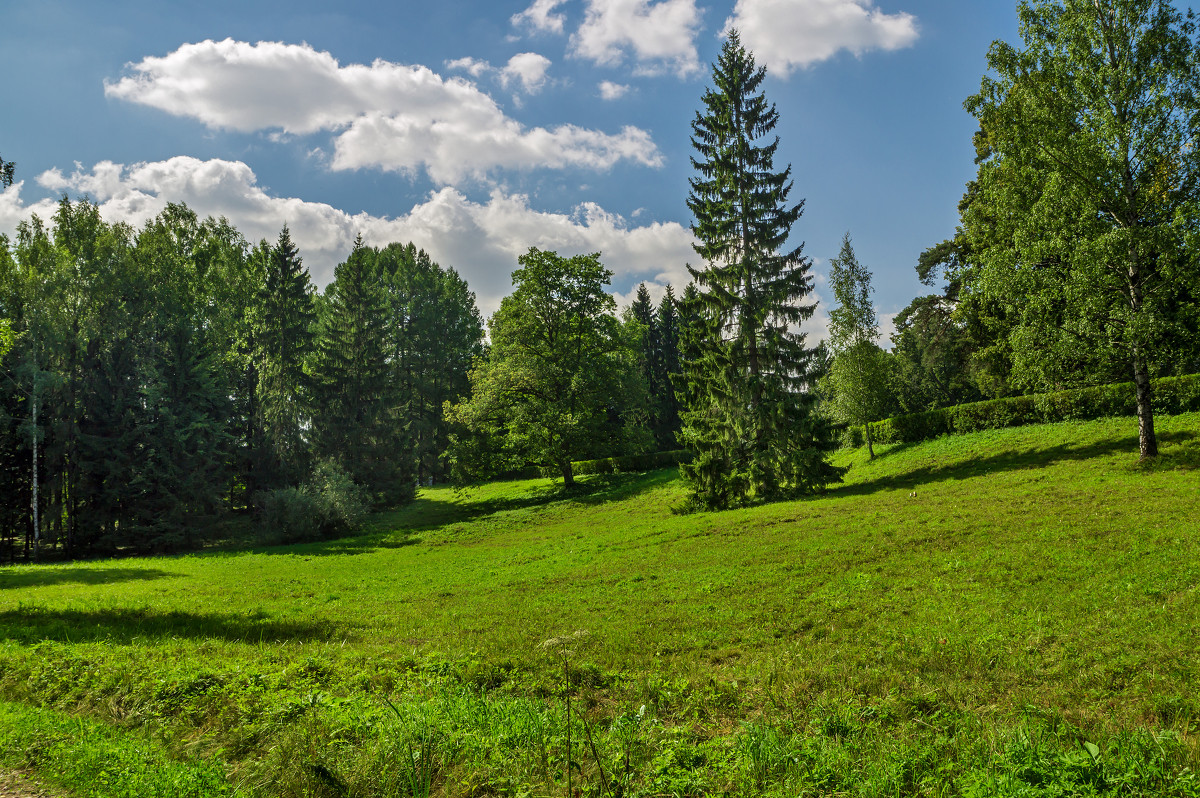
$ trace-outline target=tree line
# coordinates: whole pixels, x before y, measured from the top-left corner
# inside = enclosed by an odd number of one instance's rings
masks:
[[[369,507],[402,502],[413,495],[417,481],[445,477],[448,428],[441,405],[466,391],[469,364],[482,350],[482,322],[470,290],[455,270],[441,267],[413,245],[355,246],[323,294],[317,294],[286,226],[275,243],[250,244],[225,220],[201,219],[183,205],[171,205],[139,230],[104,221],[93,203],[63,199],[49,225],[36,218],[21,224],[13,241],[0,241],[0,312],[15,333],[0,370],[0,526],[6,557],[31,556],[35,547],[51,544],[70,557],[117,551],[163,551],[194,547],[211,538],[230,516],[262,509],[264,502],[301,501],[336,525],[350,503]]]
[[[13,558],[46,540],[72,556],[106,551],[186,548],[208,539],[227,518],[256,512],[262,524],[323,534],[348,526],[366,508],[406,502],[421,482],[487,478],[537,463],[573,484],[573,460],[686,448],[683,470],[695,507],[717,509],[812,493],[841,478],[828,459],[843,426],[991,397],[1126,380],[1136,383],[1140,455],[1156,455],[1151,377],[1200,370],[1197,234],[1200,229],[1200,53],[1192,21],[1159,0],[1021,0],[1021,44],[993,44],[980,91],[965,103],[977,120],[977,177],[966,186],[956,235],[920,254],[916,274],[931,289],[896,316],[890,351],[881,348],[870,270],[857,259],[849,232],[829,269],[834,298],[827,341],[813,346],[802,331],[815,312],[811,260],[790,239],[805,202],[792,200],[791,166],[776,169],[778,112],[762,91],[766,73],[730,31],[692,124],[695,173],[688,197],[699,260],[679,299],[669,285],[657,308],[644,285],[621,313],[606,288],[612,275],[597,253],[567,257],[533,248],[519,258],[511,292],[489,320],[486,333],[466,282],[410,244],[372,248],[358,240],[323,294],[316,293],[286,226],[275,243],[248,244],[232,226],[173,205],[139,230],[103,222],[94,204],[62,200],[49,228],[35,218],[0,246],[0,351],[3,356],[0,528]]]

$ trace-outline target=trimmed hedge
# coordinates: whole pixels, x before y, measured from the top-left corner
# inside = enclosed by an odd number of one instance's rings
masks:
[[[664,468],[686,462],[690,462],[692,454],[686,450],[672,450],[660,452],[573,462],[572,469],[575,476],[595,474],[607,474],[629,472],[640,472]],[[555,467],[542,466],[540,471],[543,477],[561,477],[561,472]]]
[[[1136,415],[1136,396],[1133,382],[978,402],[896,417],[871,424],[872,437],[875,443],[911,443],[930,439],[941,435],[1064,421]],[[1152,403],[1154,412],[1169,415],[1200,410],[1200,374],[1153,380]],[[847,430],[847,438],[851,445],[862,445],[863,427],[852,427]]]

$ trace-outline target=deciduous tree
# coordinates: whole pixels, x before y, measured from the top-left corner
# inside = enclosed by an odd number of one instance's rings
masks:
[[[829,280],[838,306],[830,312],[829,341],[833,357],[826,383],[834,414],[845,422],[864,426],[870,459],[874,457],[870,423],[885,417],[896,406],[890,384],[890,358],[877,344],[878,332],[878,319],[872,300],[871,272],[857,259],[847,232],[838,256],[830,261]]]
[[[992,72],[965,106],[979,119],[983,136],[977,196],[963,215],[963,225],[980,270],[970,289],[1006,306],[1014,322],[1008,336],[1017,378],[1029,386],[1042,387],[1105,379],[1119,362],[1135,382],[1141,457],[1157,455],[1150,377],[1170,353],[1169,343],[1195,324],[1197,260],[1187,241],[1196,232],[1200,148],[1196,139],[1200,105],[1200,54],[1194,39],[1195,27],[1166,0],[1022,0],[1018,7],[1021,43],[994,42],[987,58]]]
[[[597,441],[607,440],[608,409],[620,403],[623,370],[630,364],[622,349],[614,299],[603,289],[613,273],[600,264],[599,254],[564,257],[534,248],[519,258],[520,268],[513,272],[514,293],[505,298],[489,323],[491,345],[487,357],[478,361],[471,373],[471,397],[450,408],[449,417],[468,430],[497,440],[506,456],[488,464],[493,469],[531,459],[559,470],[567,487],[574,484],[572,461],[594,453]]]

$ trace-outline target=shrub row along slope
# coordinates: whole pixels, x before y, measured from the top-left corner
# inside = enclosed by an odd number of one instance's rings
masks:
[[[376,532],[356,539],[244,552],[5,569],[0,575],[0,693],[22,717],[21,743],[4,748],[0,761],[72,783],[47,753],[76,742],[60,713],[86,718],[78,735],[109,727],[111,745],[150,746],[179,760],[197,797],[226,790],[254,796],[565,795],[568,776],[583,795],[1199,795],[1200,665],[1194,655],[1200,623],[1200,522],[1196,517],[1200,413],[1161,419],[1162,457],[1140,466],[1128,420],[1086,421],[992,431],[882,447],[878,458],[843,451],[847,481],[821,497],[714,514],[673,514],[687,493],[673,471],[590,477],[573,493],[544,480],[494,484],[468,491],[423,490],[414,505],[376,519]],[[209,786],[213,766],[225,769],[226,785]]]
[[[1133,382],[975,402],[895,417],[870,424],[872,439],[882,443],[912,443],[931,439],[944,434],[964,433],[1062,421],[1131,416],[1136,415],[1136,391]],[[1153,386],[1153,409],[1156,414],[1176,414],[1200,411],[1200,374],[1154,380]],[[862,427],[850,427],[849,443],[861,446],[865,436]]]

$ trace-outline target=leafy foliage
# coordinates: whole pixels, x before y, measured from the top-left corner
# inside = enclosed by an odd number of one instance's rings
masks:
[[[976,196],[963,215],[963,227],[980,269],[971,289],[1004,306],[1012,318],[1008,336],[1017,381],[1030,386],[1058,386],[1124,370],[1138,386],[1140,452],[1144,458],[1156,454],[1150,374],[1182,336],[1181,328],[1195,329],[1193,285],[1198,281],[1197,260],[1186,243],[1195,230],[1200,173],[1194,121],[1200,109],[1200,64],[1192,25],[1170,3],[1157,0],[1022,0],[1018,7],[1022,44],[994,43],[987,58],[995,76],[984,77],[979,93],[968,100],[967,108],[979,119],[983,134]]]
[[[624,397],[621,390],[632,367],[615,315],[615,300],[603,290],[612,273],[601,265],[598,254],[563,257],[533,248],[518,259],[520,267],[513,274],[514,293],[504,299],[489,323],[491,348],[471,372],[471,396],[450,409],[449,418],[467,430],[457,444],[458,463],[465,474],[499,473],[530,459],[554,467],[568,485],[573,484],[572,461],[604,447],[614,426],[619,433],[628,426],[621,407]]]
[[[238,513],[259,513],[272,490],[325,496],[336,481],[349,480],[337,496],[365,486],[373,501],[399,502],[413,495],[418,465],[409,431],[419,428],[435,467],[447,432],[439,406],[466,389],[466,366],[480,345],[481,330],[473,296],[453,271],[441,269],[409,245],[389,247],[396,256],[383,265],[380,251],[359,245],[324,297],[317,297],[286,227],[274,246],[263,242],[252,248],[226,220],[201,219],[183,205],[171,205],[139,230],[105,222],[93,203],[62,201],[49,226],[36,217],[20,225],[15,240],[0,239],[0,317],[9,319],[13,345],[0,359],[0,540],[3,558],[32,557],[34,540],[48,543],[56,556],[194,549],[226,535]],[[313,499],[320,534],[353,527],[342,512]],[[338,480],[325,479],[316,464],[335,460]],[[38,524],[32,524],[35,487]]]
[[[866,426],[869,457],[874,458],[873,442],[869,423],[889,415],[895,406],[891,385],[891,358],[877,345],[878,329],[877,315],[871,301],[872,289],[870,272],[857,260],[848,232],[844,238],[839,256],[830,261],[830,282],[838,305],[830,313],[830,343],[834,358],[822,384],[833,415],[843,422]]]
[[[1137,411],[1137,394],[1135,383],[1123,383],[962,404],[920,413],[897,416],[870,425],[873,439],[881,443],[912,443],[931,439],[940,435],[1074,420],[1134,416]],[[1200,374],[1174,378],[1154,380],[1154,413],[1173,414],[1200,411]]]

